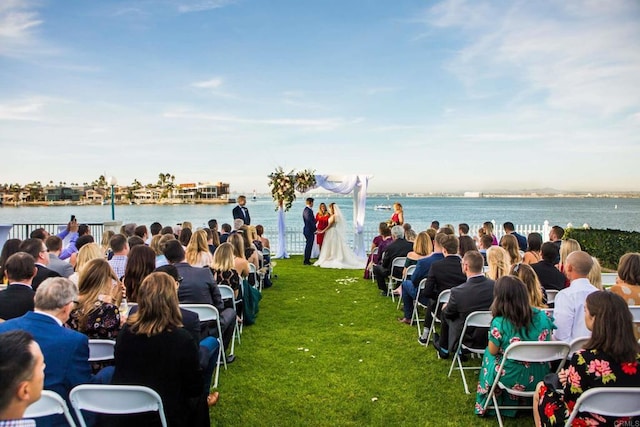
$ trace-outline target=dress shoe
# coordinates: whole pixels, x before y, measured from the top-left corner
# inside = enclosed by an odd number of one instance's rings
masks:
[[[436,348],[439,360],[440,359],[448,359],[449,357],[449,353],[443,350],[438,341],[436,340],[434,340],[434,347]]]
[[[311,262],[309,261],[304,261],[303,264],[306,265],[311,265]]]
[[[380,292],[380,296],[385,297],[389,296],[387,295],[387,291],[381,290]]]
[[[413,324],[412,323],[410,319],[402,318],[398,318],[398,321],[405,324],[409,325]]]
[[[231,354],[226,356],[226,363],[229,364],[233,363],[235,360],[235,355],[233,354]]]
[[[425,335],[418,338],[418,341],[421,345],[426,346],[428,345],[427,336]]]

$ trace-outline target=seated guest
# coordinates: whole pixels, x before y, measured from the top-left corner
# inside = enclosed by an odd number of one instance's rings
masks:
[[[64,260],[69,258],[73,253],[77,252],[76,241],[80,235],[80,227],[84,225],[83,234],[90,233],[89,227],[85,224],[79,225],[75,219],[68,223],[66,229],[56,235],[63,241],[69,236],[69,243],[67,247],[63,249],[60,255],[60,259]],[[43,228],[37,228],[30,233],[30,238],[34,239],[35,238],[42,240],[44,242],[51,235]]]
[[[89,234],[86,234],[77,238],[76,245],[77,251],[71,255],[69,259],[69,263],[74,266],[74,269],[77,262],[78,251],[83,247],[88,244],[93,243],[95,242],[93,236]]]
[[[214,255],[211,267],[215,281],[217,285],[226,285],[230,287],[234,290],[235,297],[238,298],[241,291],[240,281],[240,277],[238,273],[235,269],[234,258],[234,249],[231,243],[227,242],[220,245],[220,246]]]
[[[31,283],[33,290],[36,291],[41,282],[50,277],[60,277],[60,274],[47,268],[49,261],[47,250],[44,241],[34,238],[23,240],[18,250],[28,253],[34,258],[37,272]]]
[[[430,255],[433,251],[433,247],[432,242],[429,236],[426,232],[420,232],[413,241],[413,250],[407,254],[403,271],[403,278],[406,274],[408,267],[416,265],[418,261]],[[401,295],[402,291],[402,282],[393,292],[397,295]],[[406,230],[405,235],[406,237]]]
[[[528,244],[526,236],[521,235],[515,231],[515,225],[511,222],[505,222],[503,225],[503,229],[506,234],[514,236],[516,238],[519,250],[525,252],[527,249],[527,244]]]
[[[190,241],[193,234],[193,232],[191,228],[182,228],[179,233],[178,238],[178,239],[182,245],[185,250],[188,245],[189,241]]]
[[[379,255],[381,262],[373,267],[373,270],[380,293],[383,297],[387,295],[387,280],[391,273],[391,265],[394,259],[398,257],[405,257],[412,250],[413,244],[404,239],[404,229],[400,226],[395,225],[391,229],[391,233],[393,241]],[[402,271],[394,272],[394,276],[401,277]]]
[[[128,244],[127,239],[123,234],[116,234],[111,238],[110,242],[110,246],[112,250],[113,254],[112,258],[108,261],[115,273],[118,278],[124,277],[127,260],[127,256],[130,249]]]
[[[138,310],[129,317],[126,324],[118,336],[115,349],[115,370],[111,384],[133,384],[147,386],[156,391],[162,399],[165,415],[170,426],[180,426],[209,425],[207,416],[205,425],[202,415],[206,410],[206,401],[202,391],[198,347],[190,334],[182,328],[183,324],[175,289],[176,283],[168,274],[160,272],[150,274],[139,287]],[[157,425],[157,414],[144,414],[142,415],[127,415],[126,419],[118,420],[117,425]]]
[[[227,241],[232,247],[234,255],[234,267],[237,272],[243,280],[249,276],[249,262],[246,258],[246,253],[244,245],[244,241],[242,237],[236,233],[232,233]]]
[[[208,228],[204,228],[202,229],[206,234],[206,241],[209,253],[212,255],[214,254],[216,249],[219,245],[219,238],[218,234],[213,232],[213,231]]]
[[[212,261],[212,256],[207,243],[207,233],[203,230],[197,230],[191,237],[187,245],[185,253],[186,253],[186,260],[192,267],[208,267]]]
[[[539,262],[542,257],[541,252],[542,240],[542,236],[536,232],[531,232],[527,237],[527,249],[523,257],[523,263],[532,265]]]
[[[576,240],[572,239],[563,240],[560,246],[560,261],[556,267],[563,273],[565,272],[566,259],[570,253],[577,251],[581,251],[581,246]],[[570,285],[566,282],[566,286]]]
[[[392,242],[390,230],[386,222],[379,222],[379,235],[374,238],[371,245],[370,254],[367,261],[367,267],[365,268],[364,277],[366,279],[370,279],[371,269],[373,266],[379,262],[379,255],[383,249],[379,247],[382,242],[386,240],[390,243]],[[388,230],[385,236],[383,230]],[[374,251],[377,247],[378,249],[377,253],[374,253]]]
[[[94,259],[105,259],[105,255],[100,246],[95,243],[91,243],[83,246],[77,253],[77,258],[75,268],[75,272],[68,278],[74,283],[78,285],[79,275],[87,264],[90,261]]]
[[[477,251],[477,249],[476,245],[474,241],[471,237],[467,235],[464,235],[459,237],[459,255],[460,257],[464,257],[464,256],[467,251]]]
[[[510,263],[512,265],[516,264],[522,261],[522,258],[519,251],[517,239],[512,235],[508,234],[503,236],[500,240],[500,246],[506,250],[509,255]]]
[[[588,275],[587,278],[591,284],[599,290],[603,290],[602,277],[602,269],[599,262],[597,258],[593,257],[592,258],[593,263]]]
[[[7,284],[8,282],[5,272],[5,268],[6,262],[10,256],[18,252],[19,252],[19,247],[21,243],[21,239],[8,239],[5,243],[0,254],[0,284]]]
[[[35,421],[22,419],[25,411],[29,405],[39,400],[42,392],[44,380],[44,357],[38,344],[28,332],[16,330],[0,334],[0,426],[36,426]]]
[[[404,318],[399,320],[407,324],[411,324],[411,318],[420,283],[424,279],[426,279],[431,267],[434,262],[444,259],[443,250],[440,241],[447,236],[441,233],[436,235],[434,242],[434,250],[429,256],[422,259],[417,262],[414,272],[410,280],[403,281],[402,286],[402,294]],[[430,325],[425,323],[423,333],[419,340],[420,344],[426,345]],[[419,300],[424,306],[429,302],[425,295]]]
[[[482,235],[478,240],[479,241],[478,246],[478,250],[481,254],[483,257],[485,266],[488,266],[487,257],[487,251],[492,245],[492,240],[491,236],[486,235]],[[483,230],[481,227],[478,231]]]
[[[511,268],[510,274],[521,279],[526,286],[529,297],[530,305],[533,307],[541,309],[547,308],[545,294],[534,270],[530,265],[522,263],[518,263]]]
[[[466,236],[469,234],[469,225],[465,223],[460,223],[458,226],[458,233],[459,237]]]
[[[88,359],[89,355],[88,336],[64,327],[77,300],[78,292],[76,285],[65,277],[48,278],[39,286],[35,296],[35,310],[27,313],[21,317],[9,320],[0,324],[0,333],[15,330],[23,330],[29,332],[40,346],[46,362],[45,371],[44,388],[55,392],[67,400],[70,390],[77,385],[89,383],[109,383],[113,371],[112,367],[103,368],[96,376],[92,376]],[[39,420],[37,425],[52,426],[68,426],[62,415],[57,415],[49,418]]]
[[[503,247],[493,245],[487,251],[487,261],[488,265],[487,276],[493,280],[496,280],[501,277],[509,274],[511,266],[509,255]]]
[[[89,262],[80,275],[78,287],[79,293],[77,306],[71,313],[67,325],[73,329],[85,334],[91,339],[115,339],[121,327],[121,315],[119,308],[122,297],[122,285],[105,259],[99,258]]]
[[[151,236],[153,236],[161,234],[162,226],[159,222],[154,222],[150,225],[149,229],[151,233]]]
[[[562,290],[556,295],[555,301],[554,314],[557,329],[554,334],[554,339],[561,341],[570,342],[575,338],[580,337],[590,336],[590,331],[586,326],[583,314],[585,301],[589,294],[598,290],[589,282],[587,278],[593,264],[592,258],[588,253],[580,251],[570,253],[565,262],[565,274],[570,282],[571,286]]]
[[[256,270],[260,268],[261,262],[263,256],[261,250],[260,252],[252,241],[250,231],[248,226],[244,225],[238,231],[238,233],[241,237],[243,241],[245,253],[245,257],[249,263],[253,264],[256,268]]]
[[[140,245],[146,245],[144,240],[136,235],[129,237],[127,240],[128,245],[130,250],[134,247]]]
[[[55,236],[49,236],[45,241],[45,245],[47,248],[49,255],[49,261],[48,268],[54,271],[63,277],[68,277],[72,275],[74,271],[74,267],[69,263],[60,259],[59,256],[62,250],[62,241],[59,237]]]
[[[231,308],[226,308],[212,274],[210,268],[199,268],[190,266],[185,260],[185,253],[179,241],[175,240],[170,240],[165,244],[164,253],[168,261],[176,267],[180,276],[183,278],[178,290],[178,298],[181,304],[209,304],[215,306],[219,313],[224,348],[227,349],[232,340],[235,326],[236,316],[235,310]],[[235,355],[230,355],[226,357],[228,363],[232,363],[235,359]],[[216,328],[209,328],[207,335],[217,334]]]
[[[134,235],[139,237],[146,243],[147,240],[149,236],[148,235],[148,231],[146,225],[138,225],[134,230]]]
[[[157,268],[169,264],[163,252],[164,245],[170,240],[175,240],[175,236],[172,234],[162,234],[154,237],[150,246],[154,251],[156,255],[156,259],[155,263]]]
[[[564,233],[564,229],[561,227],[556,225],[551,228],[549,235],[549,241],[555,245],[558,250],[558,257],[553,261],[554,265],[560,263],[560,250]]]
[[[9,257],[5,264],[5,272],[8,278],[9,284],[5,290],[0,292],[0,319],[6,320],[22,316],[29,311],[33,311],[34,307],[34,297],[35,293],[31,287],[31,283],[36,271],[35,263],[32,256],[24,252],[17,252]]]
[[[494,287],[494,301],[491,308],[493,318],[488,336],[489,342],[483,356],[476,396],[475,413],[479,415],[485,415],[484,406],[493,383],[504,352],[511,343],[517,341],[549,341],[554,327],[552,319],[547,316],[545,312],[530,306],[529,299],[525,285],[521,280],[513,276],[504,276],[497,280]],[[549,363],[522,363],[510,360],[505,363],[501,379],[501,383],[508,387],[531,392],[550,370]],[[506,392],[494,395],[498,405],[511,406],[516,406],[519,402]],[[517,411],[504,409],[499,411],[503,416],[514,417]]]
[[[468,315],[475,311],[488,311],[493,301],[494,281],[485,277],[483,273],[483,259],[478,251],[468,251],[462,259],[462,269],[467,278],[466,282],[458,286],[451,288],[451,296],[442,313],[444,319],[439,339],[434,339],[434,344],[439,353],[440,358],[447,358],[457,347],[465,321]],[[484,348],[487,344],[487,328],[467,328],[463,343],[473,348]]]
[[[115,235],[114,231],[110,230],[105,230],[102,235],[100,246],[102,250],[104,256],[108,259],[113,255],[110,246],[110,239]]]
[[[640,387],[640,370],[636,368],[640,363],[640,348],[633,333],[633,320],[624,300],[613,292],[597,291],[587,295],[584,315],[586,327],[592,332],[591,337],[582,350],[577,351],[571,358],[568,368],[561,371],[558,376],[564,392],[549,389],[541,381],[538,385],[534,399],[534,408],[533,413],[536,426],[562,426],[571,413],[579,397],[588,390],[598,387]],[[583,412],[579,412],[573,422],[574,426],[600,425],[613,426],[636,425],[640,423],[640,417],[626,417],[604,416]]]
[[[640,305],[640,253],[627,253],[620,258],[617,273],[616,284],[610,288],[610,291],[619,295],[630,305]],[[634,331],[637,339],[640,339],[640,324],[634,324]]]
[[[553,289],[554,290],[561,290],[565,288],[565,283],[566,279],[565,275],[558,270],[555,266],[554,261],[559,255],[557,246],[551,242],[545,242],[541,247],[541,261],[531,265],[545,290]]]
[[[431,313],[437,310],[437,300],[439,295],[442,291],[450,289],[463,283],[466,281],[466,277],[462,270],[460,258],[458,254],[459,246],[458,238],[453,233],[442,237],[439,242],[442,248],[444,259],[432,263],[428,274],[425,288],[420,296],[430,300],[429,307],[425,316],[425,325],[430,325],[433,319]]]
[[[264,236],[264,227],[260,224],[259,223],[256,227],[256,232],[263,246],[263,248],[269,248],[270,250],[270,244],[269,239]]]
[[[494,227],[492,222],[490,221],[486,221],[485,223],[484,221],[482,228],[484,229],[484,233],[492,237],[492,243],[493,247],[498,245],[498,240],[494,233]]]
[[[221,226],[220,240],[220,244],[226,242],[231,232],[231,225],[227,223],[223,223]]]

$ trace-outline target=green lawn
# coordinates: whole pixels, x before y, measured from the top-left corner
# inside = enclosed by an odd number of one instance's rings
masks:
[[[245,328],[240,345],[236,344],[236,361],[221,373],[219,390],[221,395],[218,405],[211,409],[212,425],[225,426],[318,426],[405,425],[454,426],[497,425],[496,417],[483,419],[473,414],[475,395],[465,395],[458,372],[447,378],[449,362],[437,359],[435,350],[418,345],[416,328],[399,323],[396,319],[402,315],[390,298],[379,297],[375,283],[362,279],[362,271],[322,269],[303,265],[300,255],[287,260],[276,260],[274,287],[264,290],[256,325]],[[532,418],[526,415],[515,420],[508,420],[506,425],[532,425]],[[472,379],[470,388],[476,388]]]

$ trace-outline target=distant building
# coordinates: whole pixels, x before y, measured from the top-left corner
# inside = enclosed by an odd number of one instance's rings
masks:
[[[103,203],[104,199],[104,195],[99,192],[98,191],[93,189],[90,189],[85,192],[85,200],[90,203],[99,203],[99,204]]]
[[[229,191],[229,184],[226,183],[219,182],[215,184],[207,183],[187,183],[179,184],[177,188],[174,191],[174,197],[183,200],[203,200],[222,199],[227,198]]]
[[[480,192],[464,192],[464,197],[473,198],[479,198],[483,196],[484,195]]]
[[[62,201],[71,201],[75,202],[80,201],[81,195],[82,197],[82,192],[78,189],[67,187],[57,186],[59,187],[49,187],[46,189],[45,200],[53,202]]]

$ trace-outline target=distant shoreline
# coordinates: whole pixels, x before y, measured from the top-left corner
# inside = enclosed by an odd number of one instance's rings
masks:
[[[118,206],[139,205],[143,205],[147,206],[152,205],[156,206],[161,205],[226,205],[235,203],[235,199],[206,199],[192,200],[168,199],[170,200],[154,201],[153,202],[147,201],[130,202],[122,201],[116,201],[114,204]],[[99,203],[89,203],[85,201],[47,201],[38,201],[34,202],[20,202],[0,203],[0,207],[48,207],[71,206],[110,206],[111,202]]]

